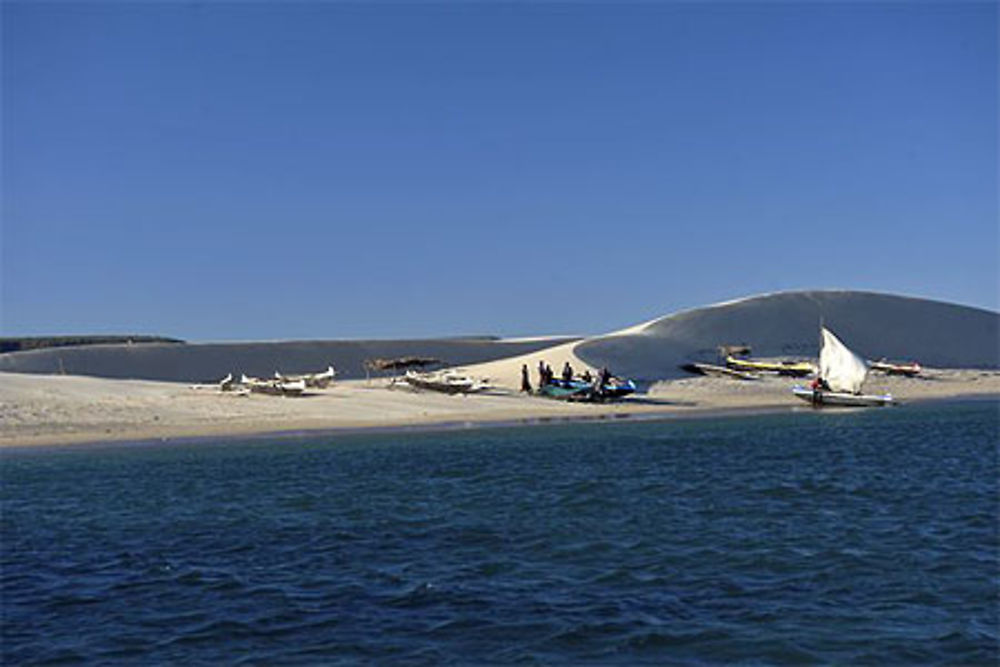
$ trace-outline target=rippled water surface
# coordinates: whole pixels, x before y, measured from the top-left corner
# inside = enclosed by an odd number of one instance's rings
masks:
[[[998,404],[985,402],[868,411],[661,422],[564,425],[438,433],[292,438],[263,441],[4,450],[2,460],[2,643],[3,664],[67,663],[197,664],[466,663],[671,664],[710,663],[996,663],[998,655]]]

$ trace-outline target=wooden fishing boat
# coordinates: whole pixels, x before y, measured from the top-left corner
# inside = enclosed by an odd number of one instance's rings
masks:
[[[766,362],[727,356],[726,365],[731,369],[751,373],[756,372],[775,373],[782,376],[803,377],[813,374],[816,370],[810,362],[798,361]]]
[[[334,368],[331,364],[327,370],[319,373],[314,373],[298,375],[285,375],[275,371],[275,379],[281,382],[292,382],[303,381],[308,388],[327,388],[337,374]]]
[[[913,362],[900,364],[892,363],[884,359],[870,363],[871,370],[879,371],[888,375],[901,375],[910,377],[914,377],[920,374],[922,369],[919,363]]]
[[[636,386],[632,380],[623,379],[612,377],[597,389],[597,400],[610,400],[622,398],[635,392]]]
[[[554,378],[548,383],[539,387],[537,394],[540,396],[564,400],[589,400],[594,388],[593,383],[580,380],[564,380],[560,378]]]
[[[690,362],[680,366],[681,369],[694,374],[709,376],[724,377],[745,380],[759,380],[758,375],[747,371],[742,371],[726,367],[709,364],[694,362]]]
[[[489,388],[488,384],[480,380],[452,371],[441,371],[433,373],[418,373],[408,370],[403,379],[406,383],[415,388],[440,392],[450,394],[463,394],[480,392]]]
[[[602,402],[602,401],[619,399],[636,392],[636,386],[632,380],[626,380],[612,376],[602,384],[592,381],[588,381],[576,378],[569,380],[554,378],[548,383],[539,387],[537,394],[546,397],[572,401]]]
[[[292,396],[301,396],[306,388],[305,380],[285,381],[278,379],[263,379],[246,376],[244,373],[241,378],[241,385],[248,388],[252,393],[260,393],[269,395]]]

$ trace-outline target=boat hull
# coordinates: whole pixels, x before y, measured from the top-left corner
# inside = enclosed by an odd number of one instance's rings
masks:
[[[889,394],[878,395],[860,394],[854,394],[821,390],[817,391],[801,386],[797,386],[792,389],[795,396],[817,407],[824,406],[863,407],[879,407],[895,405],[897,401]]]
[[[806,377],[816,371],[809,362],[785,362],[775,363],[738,359],[730,356],[726,358],[726,365],[731,369],[744,372],[761,372],[774,373],[781,376]]]
[[[738,370],[731,368],[702,363],[692,362],[680,366],[681,369],[690,373],[707,376],[725,377],[743,380],[759,380],[758,376],[750,372]]]
[[[900,375],[910,377],[917,377],[921,372],[921,367],[917,364],[892,364],[884,362],[872,362],[870,365],[871,370],[878,371],[888,375]]]
[[[636,391],[635,385],[631,380],[610,382],[597,389],[593,384],[579,380],[570,380],[554,379],[548,384],[541,386],[537,392],[539,396],[564,400],[576,401],[599,402],[609,400],[616,400],[632,394]]]
[[[486,390],[486,385],[468,377],[455,375],[439,375],[429,376],[408,372],[403,379],[407,384],[417,389],[427,390],[450,394],[462,394],[477,393]]]

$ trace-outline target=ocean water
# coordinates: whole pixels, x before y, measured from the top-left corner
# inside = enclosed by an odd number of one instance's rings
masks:
[[[591,423],[459,431],[54,448],[0,451],[2,565],[0,659],[1,664],[663,664],[997,664],[998,656],[1000,407],[995,401],[850,412],[820,412],[682,421]]]

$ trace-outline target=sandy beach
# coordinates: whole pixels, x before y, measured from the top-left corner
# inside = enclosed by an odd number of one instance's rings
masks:
[[[499,423],[539,423],[544,421],[699,416],[755,411],[812,410],[789,393],[796,380],[772,375],[753,382],[696,376],[657,383],[646,393],[620,402],[604,404],[568,403],[520,394],[504,382],[488,393],[472,395],[449,395],[397,386],[391,388],[387,379],[342,381],[297,398],[261,395],[240,396],[206,385],[70,376],[0,373],[0,446],[17,446],[263,434],[292,432],[407,427],[460,427]],[[921,378],[871,376],[865,389],[891,392],[902,404],[927,400],[1000,395],[1000,371],[927,369]],[[525,361],[517,357],[500,366],[494,363],[468,369],[499,372],[506,380]]]

